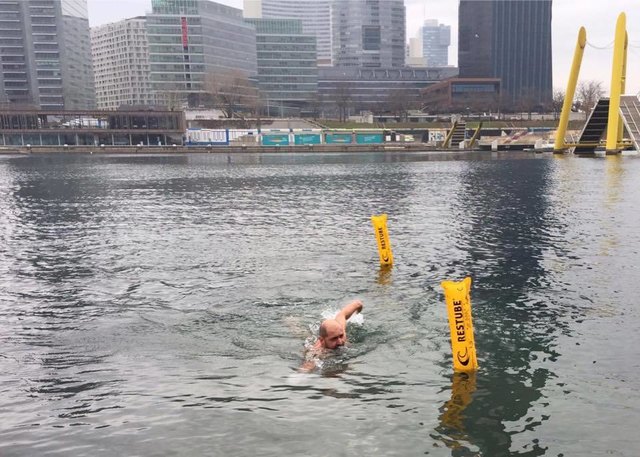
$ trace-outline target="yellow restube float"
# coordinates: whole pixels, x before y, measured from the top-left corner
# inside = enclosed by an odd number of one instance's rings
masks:
[[[387,214],[376,215],[370,217],[373,225],[379,253],[380,263],[383,266],[391,266],[393,263],[393,256],[391,248],[387,226]]]
[[[478,366],[476,355],[475,342],[473,329],[470,297],[471,279],[472,278],[468,277],[463,280],[458,282],[450,281],[443,281],[441,284],[444,290],[449,319],[454,369],[456,371],[467,372],[477,370]]]

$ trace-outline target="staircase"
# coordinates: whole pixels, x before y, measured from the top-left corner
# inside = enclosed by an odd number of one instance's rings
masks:
[[[602,138],[606,131],[608,120],[609,102],[609,98],[600,98],[591,112],[589,117],[582,130],[578,144],[574,150],[574,154],[594,154],[596,147],[598,147]]]
[[[636,96],[621,96],[620,111],[625,126],[631,140],[636,150],[640,152],[640,99]]]
[[[463,119],[455,122],[445,141],[444,146],[446,149],[451,147],[457,149],[459,144],[465,140],[466,123]]]

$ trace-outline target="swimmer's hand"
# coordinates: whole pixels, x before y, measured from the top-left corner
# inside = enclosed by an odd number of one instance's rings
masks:
[[[346,326],[346,321],[355,313],[360,313],[363,308],[363,304],[361,300],[355,300],[343,307],[341,311],[337,314],[335,320],[339,322],[341,325]]]
[[[316,364],[313,360],[308,360],[303,363],[303,364],[299,369],[298,371],[306,373],[310,373],[311,372],[316,368]]]

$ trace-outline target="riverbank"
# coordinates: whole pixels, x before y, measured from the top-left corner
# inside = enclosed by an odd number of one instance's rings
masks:
[[[388,144],[331,144],[276,146],[242,145],[216,146],[99,146],[58,146],[0,147],[0,154],[10,155],[21,154],[117,154],[165,154],[174,153],[178,154],[191,153],[272,153],[327,152],[389,152],[398,151],[409,152],[444,151],[441,147],[430,146],[423,143],[390,143]],[[463,151],[460,149],[451,149],[446,151],[454,152]]]

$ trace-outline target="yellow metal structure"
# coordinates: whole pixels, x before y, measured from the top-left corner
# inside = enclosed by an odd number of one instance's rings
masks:
[[[625,94],[626,84],[628,37],[626,26],[626,13],[621,13],[618,17],[616,25],[608,112],[606,128],[606,152],[609,154],[618,152],[628,144],[623,139],[624,129],[624,124],[621,112],[621,96]],[[581,65],[585,47],[587,42],[586,28],[580,27],[569,79],[554,144],[554,152],[562,152],[573,146],[590,146],[590,143],[566,144],[565,138]]]
[[[626,79],[627,63],[628,41],[628,33],[625,32],[625,44],[624,46],[625,50],[624,54],[622,74],[621,89],[621,95],[624,95],[626,90]],[[621,115],[619,119],[620,119],[618,131],[618,147],[623,148],[620,144],[623,140],[624,130],[624,124]]]
[[[568,125],[569,117],[575,94],[579,72],[587,40],[586,29],[581,27],[578,35],[571,71],[560,118],[555,140],[554,148],[554,152],[562,152],[567,146],[565,143],[565,137]]]
[[[469,143],[468,148],[472,150],[475,145],[475,144],[481,133],[481,130],[483,125],[483,121],[480,121],[478,126],[476,130]]]
[[[625,79],[625,67],[627,47],[626,44],[626,17],[625,13],[621,13],[617,19],[614,49],[611,83],[611,90],[609,106],[608,123],[606,145],[606,153],[614,153],[619,151],[618,145],[621,135],[619,131],[621,123],[620,108],[620,97],[624,93]]]
[[[458,121],[456,120],[451,128],[448,133],[443,144],[443,148],[449,148],[451,139],[458,125]]]

